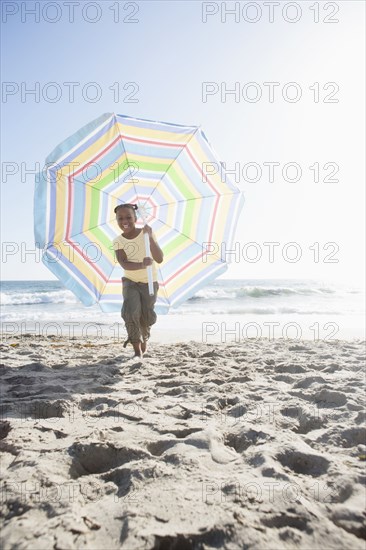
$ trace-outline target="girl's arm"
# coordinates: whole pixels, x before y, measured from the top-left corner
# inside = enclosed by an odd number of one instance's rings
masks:
[[[123,269],[130,270],[137,270],[145,268],[147,263],[141,262],[136,262],[128,261],[127,258],[125,251],[121,249],[115,251],[116,257],[118,262],[121,266]],[[150,262],[151,263],[151,259]]]

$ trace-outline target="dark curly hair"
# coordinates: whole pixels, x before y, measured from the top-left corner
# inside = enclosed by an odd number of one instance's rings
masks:
[[[117,210],[121,208],[130,208],[134,210],[134,213],[138,208],[139,207],[135,204],[124,203],[126,204],[121,204],[116,206],[114,210],[114,213],[117,213]]]

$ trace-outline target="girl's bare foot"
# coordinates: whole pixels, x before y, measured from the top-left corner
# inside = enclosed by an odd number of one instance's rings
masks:
[[[141,350],[143,354],[146,352],[147,348],[147,341],[144,340],[141,344]]]
[[[142,347],[140,342],[135,342],[137,343],[132,343],[134,349],[135,355],[135,357],[139,357],[142,358],[143,354],[141,347]]]

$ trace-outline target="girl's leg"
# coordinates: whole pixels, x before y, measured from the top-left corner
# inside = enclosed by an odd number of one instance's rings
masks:
[[[156,322],[157,317],[155,312],[154,307],[157,297],[158,290],[159,286],[157,282],[154,282],[154,295],[150,296],[147,284],[140,284],[141,300],[141,312],[140,325],[142,337],[143,343],[142,341],[141,348],[143,354],[147,348],[147,342],[150,337],[150,329],[152,325]]]
[[[140,329],[141,307],[141,298],[137,283],[134,282],[127,279],[123,279],[123,297],[124,299],[121,314],[125,322],[128,338],[134,349],[135,355],[140,357],[142,356],[141,345],[141,333]]]
[[[136,357],[142,357],[143,355],[142,345],[140,341],[138,342],[132,342],[133,348],[134,348],[134,352]]]

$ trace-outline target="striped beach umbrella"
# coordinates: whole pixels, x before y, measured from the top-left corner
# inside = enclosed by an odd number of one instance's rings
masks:
[[[98,303],[104,312],[115,311],[121,308],[123,270],[116,262],[112,242],[120,232],[115,219],[114,209],[118,204],[135,203],[143,210],[147,223],[151,226],[164,253],[164,262],[158,265],[159,292],[156,307],[157,313],[163,313],[189,299],[201,288],[226,271],[238,219],[244,202],[243,195],[234,183],[223,176],[221,163],[200,127],[172,124],[107,113],[87,125],[63,142],[47,157],[44,169],[36,178],[34,205],[35,244],[43,250],[43,262],[61,282],[87,306]]]

